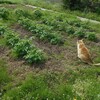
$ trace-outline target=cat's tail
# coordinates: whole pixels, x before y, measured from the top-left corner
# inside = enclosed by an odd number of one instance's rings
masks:
[[[95,66],[100,66],[100,63],[96,63],[98,64],[91,64]]]

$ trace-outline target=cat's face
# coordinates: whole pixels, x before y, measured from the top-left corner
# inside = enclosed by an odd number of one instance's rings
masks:
[[[79,44],[83,44],[83,39],[79,40],[78,41]]]

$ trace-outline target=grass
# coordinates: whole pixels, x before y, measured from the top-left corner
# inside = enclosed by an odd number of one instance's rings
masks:
[[[70,70],[69,72],[65,73],[51,72],[46,71],[46,72],[35,74],[37,73],[31,74],[29,74],[26,78],[22,83],[22,84],[17,87],[15,87],[10,90],[9,90],[3,95],[2,100],[4,100],[8,98],[11,100],[15,100],[22,99],[26,100],[26,99],[30,100],[33,99],[37,100],[39,99],[44,100],[48,99],[49,100],[54,100],[52,99],[58,100],[62,100],[60,99],[67,100],[74,100],[72,99],[81,100],[86,100],[88,97],[88,100],[98,100],[100,99],[99,96],[100,92],[99,85],[99,81],[97,77],[96,79],[96,73],[100,72],[100,70],[97,69],[99,68],[90,69],[92,68],[87,68],[87,70],[82,69],[80,70],[75,71],[77,72]]]
[[[41,7],[48,9],[50,9],[58,11],[63,8],[61,6],[59,3],[53,3],[55,2],[51,3],[50,1],[44,0],[37,0],[39,1],[35,0],[7,0],[15,3],[28,4],[36,6]]]
[[[7,67],[5,63],[1,58],[0,60],[0,87],[4,84],[8,82],[9,80],[9,76],[7,71]]]
[[[0,37],[0,46],[6,46],[6,40],[4,38]]]
[[[59,3],[59,1],[51,2],[50,0],[46,1],[48,0],[37,0],[39,1],[35,0],[7,0],[9,1],[17,3],[19,3],[24,4],[22,3],[27,4],[28,4],[36,6],[41,7],[48,9],[57,11],[67,13],[69,13],[76,16],[79,16],[91,19],[95,20],[100,21],[100,15],[96,14],[97,13],[87,12],[73,11],[67,10],[69,9],[65,10],[62,6],[61,0]]]
[[[9,83],[11,79],[9,75],[7,70],[7,66],[4,60],[2,59],[0,59],[0,100],[2,95],[3,95],[4,91],[4,86],[5,86]]]
[[[83,17],[94,20],[100,21],[100,15],[95,13],[89,12],[83,12],[83,13],[79,11],[72,11],[72,15],[74,12],[75,15]]]

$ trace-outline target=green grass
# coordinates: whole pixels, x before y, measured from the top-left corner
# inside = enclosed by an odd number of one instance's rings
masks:
[[[0,46],[6,46],[6,40],[2,37],[0,37]]]
[[[51,3],[50,1],[44,0],[37,0],[39,1],[35,0],[8,0],[9,1],[16,3],[24,4],[28,4],[36,6],[41,7],[48,9],[57,10],[55,11],[60,11],[62,8],[60,4],[58,3],[53,3],[55,2]],[[7,1],[7,0],[6,0],[6,1]]]
[[[94,20],[100,21],[100,15],[95,13],[89,12],[84,12],[76,11],[72,11],[71,13],[76,15],[82,17]]]
[[[88,68],[86,69],[82,69],[75,71],[70,70],[66,73],[48,72],[46,70],[46,72],[35,74],[37,73],[31,74],[29,74],[26,78],[22,83],[22,84],[17,87],[15,87],[10,90],[9,90],[3,95],[2,100],[6,100],[8,97],[11,100],[17,100],[21,99],[26,100],[26,99],[31,100],[31,99],[38,100],[47,100],[48,97],[48,100],[54,100],[52,99],[58,100],[62,100],[60,99],[67,100],[72,100],[76,98],[76,100],[98,100],[100,99],[99,94],[100,94],[100,90],[99,86],[100,81],[96,76],[100,71],[98,68]]]
[[[69,13],[76,16],[76,15],[79,16],[91,19],[100,21],[100,15],[96,14],[97,13],[87,12],[73,11],[67,10],[69,9],[65,10],[62,6],[62,3],[60,2],[56,2],[54,3],[53,1],[53,3],[48,0],[49,1],[45,0],[37,0],[39,1],[35,0],[7,0],[10,1],[18,3],[20,3],[24,4],[22,3],[26,4],[30,4],[35,6],[42,7],[48,9],[57,11],[62,12]]]
[[[4,86],[5,86],[9,83],[11,79],[8,73],[7,68],[6,61],[5,63],[4,59],[0,59],[0,100],[2,95],[3,95],[4,91]]]
[[[0,86],[1,86],[9,81],[9,76],[7,70],[7,65],[6,65],[4,60],[0,59]]]

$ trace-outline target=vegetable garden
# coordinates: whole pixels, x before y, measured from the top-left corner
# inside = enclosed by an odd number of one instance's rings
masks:
[[[11,7],[6,5],[11,4],[11,2],[7,2],[3,7],[0,7],[0,64],[0,99],[3,100],[99,100],[100,98],[99,94],[100,94],[99,84],[100,82],[100,68],[82,63],[77,57],[77,51],[76,44],[77,38],[83,38],[87,47],[89,48],[92,53],[92,58],[95,63],[100,63],[100,31],[98,27],[100,26],[99,24],[93,24],[89,22],[84,22],[80,21],[77,17],[68,13],[64,13],[37,9],[26,8],[26,6],[16,4],[16,6]]]

